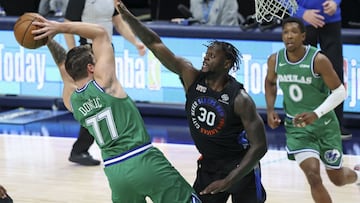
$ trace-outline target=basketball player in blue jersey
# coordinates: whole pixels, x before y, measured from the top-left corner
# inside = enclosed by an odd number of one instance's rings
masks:
[[[283,102],[286,115],[284,122],[286,133],[286,147],[289,159],[297,162],[304,173],[310,186],[312,196],[315,202],[320,203],[328,203],[332,202],[329,194],[322,181],[320,173],[320,161],[325,165],[326,171],[329,178],[336,186],[341,186],[352,183],[360,182],[359,171],[353,170],[342,166],[343,157],[342,148],[341,133],[339,123],[333,109],[345,99],[346,95],[346,90],[335,72],[329,59],[316,48],[304,45],[305,35],[305,28],[301,19],[295,18],[287,18],[283,20],[282,30],[282,39],[286,47],[271,55],[268,60],[268,69],[265,81],[265,92],[267,107],[267,111],[268,125],[272,128],[277,128],[280,124],[280,119],[278,114],[274,110],[274,106],[277,93],[277,81],[283,93]]]
[[[147,196],[155,203],[200,203],[193,189],[158,149],[152,146],[149,135],[139,112],[131,98],[127,95],[115,74],[115,59],[112,45],[108,34],[103,26],[81,22],[67,22],[63,23],[47,20],[39,15],[41,22],[33,23],[40,28],[33,32],[35,39],[50,37],[58,33],[64,33],[75,34],[92,40],[92,50],[89,44],[73,48],[66,54],[64,48],[50,38],[47,45],[58,67],[64,83],[63,100],[67,109],[73,113],[74,117],[83,126],[87,128],[99,146],[104,163],[104,171],[107,177],[112,193],[112,203],[146,203]]]
[[[192,137],[201,155],[199,159],[196,179],[193,186],[203,203],[225,203],[231,194],[233,203],[257,203],[264,202],[266,198],[265,191],[261,182],[259,161],[267,151],[267,145],[264,124],[256,109],[254,102],[244,89],[242,85],[228,73],[232,69],[237,69],[240,62],[240,52],[230,43],[219,41],[213,41],[208,45],[201,70],[196,69],[186,60],[177,56],[165,46],[158,35],[144,25],[131,14],[123,4],[119,2],[118,10],[142,42],[149,48],[165,67],[180,76],[186,93],[186,112]]]

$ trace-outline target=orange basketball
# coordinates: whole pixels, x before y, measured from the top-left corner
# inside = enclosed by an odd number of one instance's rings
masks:
[[[35,49],[44,45],[47,43],[48,38],[46,38],[39,40],[34,40],[34,35],[31,33],[33,29],[34,30],[38,29],[38,26],[36,26],[32,25],[32,22],[39,20],[38,16],[40,15],[36,13],[26,13],[19,17],[14,26],[14,34],[17,41],[20,45],[26,48],[31,49]]]

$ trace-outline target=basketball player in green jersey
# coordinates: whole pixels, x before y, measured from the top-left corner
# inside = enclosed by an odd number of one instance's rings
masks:
[[[343,160],[341,135],[339,123],[333,109],[345,99],[346,95],[346,90],[332,67],[331,63],[327,57],[314,47],[302,45],[305,38],[305,28],[303,23],[300,19],[289,17],[291,18],[284,19],[282,27],[282,39],[286,47],[271,55],[268,60],[268,69],[265,81],[265,91],[267,107],[267,115],[268,125],[272,128],[277,128],[280,124],[280,119],[278,115],[274,110],[274,106],[277,92],[277,81],[283,93],[283,103],[286,116],[284,122],[286,133],[286,147],[289,159],[296,160],[306,177],[310,186],[312,196],[315,202],[331,202],[331,198],[321,179],[320,172],[320,160],[324,164],[329,178],[337,186],[341,186],[352,183],[359,182],[359,172],[346,167],[342,167],[342,158]]]
[[[126,93],[116,77],[115,70],[115,58],[110,39],[106,31],[102,26],[78,22],[71,22],[63,23],[47,20],[43,17],[39,17],[43,22],[34,23],[39,29],[33,32],[35,39],[50,37],[58,33],[76,34],[92,40],[92,48],[88,45],[73,48],[66,54],[65,49],[50,38],[47,45],[52,54],[55,61],[59,68],[64,83],[63,96],[64,103],[67,109],[72,112],[76,120],[80,122],[82,126],[86,127],[95,139],[100,149],[105,166],[104,170],[109,182],[112,193],[112,202],[117,203],[145,203],[148,196],[154,203],[191,203],[200,202],[194,193],[193,189],[158,149],[152,146],[149,135],[146,130],[140,114],[134,103]]]

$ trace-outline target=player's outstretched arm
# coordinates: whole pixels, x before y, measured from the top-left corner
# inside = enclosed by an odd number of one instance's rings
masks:
[[[112,88],[113,82],[116,81],[115,66],[115,59],[112,45],[109,37],[105,29],[100,25],[88,23],[80,22],[64,22],[50,21],[42,17],[42,22],[34,22],[32,23],[40,28],[31,32],[37,37],[34,37],[35,40],[53,36],[59,33],[66,33],[79,35],[92,40],[92,49],[95,59],[96,63],[94,71],[94,78],[101,87],[105,89]]]
[[[119,13],[119,15],[115,15],[112,20],[113,22],[113,24],[117,32],[122,35],[122,36],[136,47],[140,56],[144,56],[146,52],[146,48],[144,44],[138,40],[133,32],[130,27],[125,20],[124,21],[122,17]]]
[[[186,89],[191,85],[195,78],[198,73],[197,69],[196,69],[187,61],[180,57],[175,56],[173,52],[167,47],[163,43],[158,35],[153,31],[147,27],[141,22],[133,15],[129,11],[121,1],[114,0],[116,3],[116,7],[118,11],[122,16],[124,20],[128,23],[135,34],[152,52],[166,68],[173,72],[177,74],[183,79],[185,88]]]

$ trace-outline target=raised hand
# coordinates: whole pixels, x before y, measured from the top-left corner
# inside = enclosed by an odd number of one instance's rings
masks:
[[[51,21],[39,15],[39,21],[35,21],[31,24],[38,26],[39,27],[37,30],[33,30],[32,33],[33,34],[35,35],[34,39],[37,40],[39,40],[47,37],[51,38],[61,31],[59,31],[59,26],[58,26],[60,23],[56,21]]]

